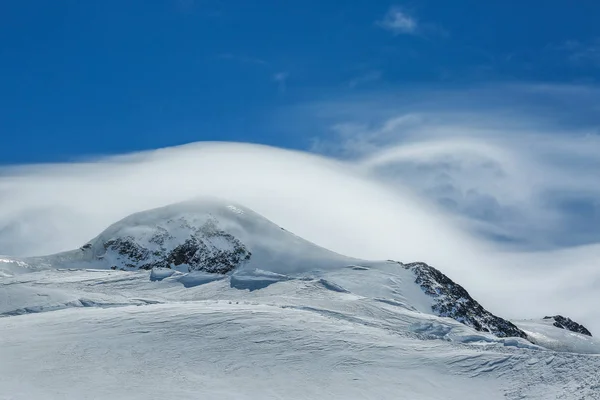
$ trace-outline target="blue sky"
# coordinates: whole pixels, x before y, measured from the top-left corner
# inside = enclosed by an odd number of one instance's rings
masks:
[[[203,141],[245,142],[301,150],[348,162],[368,176],[398,191],[407,190],[464,222],[467,230],[495,241],[533,249],[548,249],[600,242],[600,86],[600,3],[591,0],[534,2],[418,0],[392,3],[385,1],[258,1],[172,0],[168,1],[0,1],[0,179],[0,191],[12,185],[10,165],[82,161]],[[33,198],[46,199],[48,194],[35,194]]]
[[[112,1],[92,2],[70,1],[5,1],[0,4],[0,163],[5,164],[72,160],[87,155],[110,154],[163,147],[202,140],[244,141],[293,148],[311,148],[312,133],[277,124],[280,110],[302,103],[405,87],[452,88],[491,82],[534,82],[594,85],[600,75],[600,4],[596,1],[557,1],[535,2],[422,0],[397,3],[382,1],[253,1],[176,0],[170,1]]]

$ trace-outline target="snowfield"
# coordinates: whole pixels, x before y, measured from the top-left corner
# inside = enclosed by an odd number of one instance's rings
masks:
[[[136,214],[110,227],[81,249],[52,256],[18,260],[5,257],[0,260],[0,400],[72,399],[508,399],[600,399],[600,342],[594,338],[557,328],[548,320],[512,321],[529,337],[498,337],[449,318],[440,317],[432,310],[437,301],[415,282],[415,272],[396,262],[356,260],[339,255],[300,239],[242,206],[216,200],[201,200]],[[149,271],[135,266],[152,265]]]

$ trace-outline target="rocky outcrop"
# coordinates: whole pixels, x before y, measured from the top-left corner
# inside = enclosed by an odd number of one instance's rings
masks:
[[[498,337],[519,337],[527,339],[526,333],[510,322],[491,313],[482,307],[478,302],[474,300],[464,288],[433,267],[421,262],[403,264],[404,268],[411,270],[416,276],[415,281],[425,293],[434,299],[432,310],[441,317],[449,317],[478,331],[488,332]]]
[[[582,325],[570,319],[570,318],[559,315],[554,316],[547,316],[543,318],[546,320],[551,319],[554,321],[552,325],[558,328],[564,329],[581,334],[586,335],[591,337],[592,335],[590,331]]]
[[[216,220],[209,219],[199,226],[192,226],[182,217],[177,220],[169,220],[165,223],[170,229],[158,225],[139,237],[131,235],[111,238],[102,243],[103,251],[98,257],[110,261],[115,269],[119,268],[136,269],[169,268],[175,266],[187,266],[187,271],[202,271],[222,274],[227,273],[251,259],[251,253],[244,244],[232,235],[220,229]],[[81,249],[85,251],[93,251],[92,246],[85,245]],[[171,231],[178,231],[177,237],[172,236]],[[185,235],[180,234],[185,231]]]

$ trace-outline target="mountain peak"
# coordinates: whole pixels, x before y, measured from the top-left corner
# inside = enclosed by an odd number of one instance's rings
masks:
[[[469,294],[464,288],[436,269],[422,262],[413,262],[415,263],[404,264],[406,268],[412,271],[416,277],[415,283],[419,285],[423,291],[434,299],[432,310],[439,316],[452,318],[478,331],[488,332],[498,337],[519,337],[527,339],[527,334],[512,323],[489,312],[475,300]]]
[[[347,263],[351,259],[329,251],[294,235],[249,209],[237,204],[223,200],[209,197],[178,203],[133,214],[110,226],[98,236],[80,248],[77,255],[70,254],[75,261],[87,261],[103,268],[132,270],[137,269],[170,268],[185,272],[199,271],[225,274],[252,264],[254,268],[268,269],[273,268],[279,273],[297,272],[309,268],[328,268]]]
[[[582,325],[574,321],[567,317],[560,315],[556,315],[554,316],[547,316],[543,318],[546,320],[553,320],[553,326],[561,329],[565,329],[573,332],[582,334],[591,337],[592,335],[590,331]]]
[[[203,198],[167,206],[134,214],[112,225],[89,243],[80,249],[92,259],[101,260],[113,269],[131,269],[176,268],[188,272],[200,270],[213,273],[227,273],[242,265],[250,259],[252,254],[244,244],[228,230],[234,230],[243,224],[243,218],[249,211],[240,206],[212,198]]]

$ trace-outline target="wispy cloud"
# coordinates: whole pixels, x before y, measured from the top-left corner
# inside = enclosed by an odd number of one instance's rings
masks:
[[[279,72],[273,75],[273,81],[277,83],[280,92],[285,92],[287,87],[287,81],[289,77],[289,73],[287,72]]]
[[[439,206],[463,219],[474,232],[535,249],[600,242],[600,232],[595,228],[600,222],[600,189],[593,182],[600,180],[600,119],[594,106],[600,102],[600,90],[572,86],[524,85],[517,87],[489,87],[478,90],[463,90],[461,94],[434,92],[405,91],[403,98],[388,96],[369,96],[352,102],[342,101],[338,104],[317,104],[318,112],[334,115],[329,121],[329,133],[314,140],[312,150],[349,159],[359,159],[367,171],[391,184],[408,185],[412,190],[435,201]],[[527,103],[535,98],[536,109],[528,110]],[[568,104],[577,109],[575,115],[568,116]],[[539,112],[551,114],[555,119],[541,118]],[[564,231],[565,224],[573,229],[567,236]]]
[[[400,7],[396,6],[390,8],[381,21],[377,21],[377,25],[384,29],[388,30],[396,35],[401,34],[416,34],[419,27],[419,24],[416,18],[410,15]]]
[[[600,67],[600,38],[591,41],[585,42],[574,40],[569,40],[553,47],[558,50],[566,53],[568,59],[572,64],[580,66],[589,66]]]

